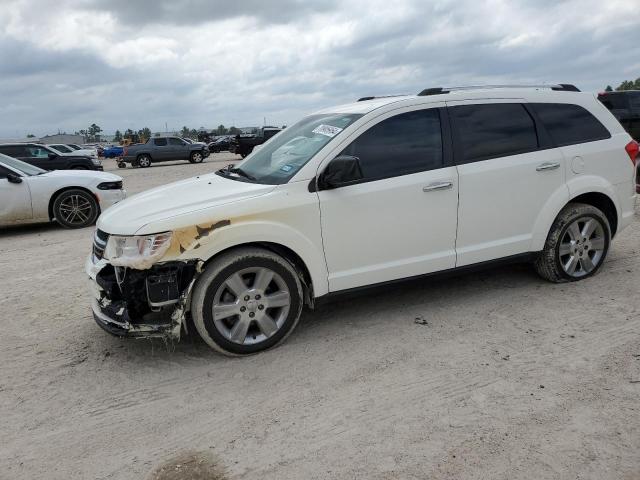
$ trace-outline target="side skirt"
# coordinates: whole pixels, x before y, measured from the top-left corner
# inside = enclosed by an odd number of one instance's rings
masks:
[[[429,278],[448,278],[483,270],[497,266],[521,263],[531,263],[540,252],[526,252],[528,253],[514,255],[506,257],[440,271],[373,284],[329,293],[315,299],[315,307],[335,301],[342,300],[368,293],[372,293],[385,287],[391,285],[406,283],[415,282]]]

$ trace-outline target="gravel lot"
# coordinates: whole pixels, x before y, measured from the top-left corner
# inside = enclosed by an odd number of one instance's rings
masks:
[[[470,275],[410,283],[330,304],[305,314],[295,333],[280,348],[252,357],[232,360],[213,353],[193,334],[175,346],[146,340],[119,340],[98,329],[91,317],[82,264],[91,247],[93,228],[70,232],[51,224],[0,229],[0,304],[2,333],[0,337],[0,477],[15,479],[130,479],[153,478],[305,479],[640,479],[640,208],[632,226],[617,237],[600,275],[582,282],[562,285],[545,284],[526,265],[501,268]],[[148,169],[116,169],[114,160],[106,160],[107,169],[121,174],[130,193],[219,168],[236,157],[217,153],[202,164],[157,164]],[[226,474],[206,476],[209,468],[224,469]]]

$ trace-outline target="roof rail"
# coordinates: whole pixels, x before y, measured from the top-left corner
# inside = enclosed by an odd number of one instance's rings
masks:
[[[442,87],[428,88],[421,91],[417,96],[426,96],[444,94],[454,91],[485,89],[532,88],[547,88],[556,91],[570,91],[577,92],[581,91],[574,85],[570,84],[532,84],[528,85],[482,85],[470,86],[448,87]]]
[[[393,95],[373,96],[368,96],[362,97],[357,100],[358,102],[371,100],[381,98],[389,98],[393,97],[408,96],[405,94],[395,94],[397,95]]]

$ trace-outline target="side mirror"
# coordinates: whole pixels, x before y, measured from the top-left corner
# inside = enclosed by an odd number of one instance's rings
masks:
[[[59,155],[57,155],[54,153],[49,153],[48,156],[49,159],[54,159]]]
[[[13,173],[8,173],[7,175],[7,179],[9,183],[19,184],[23,182],[22,178],[20,176]]]
[[[318,190],[326,190],[354,184],[363,179],[363,176],[358,157],[349,155],[339,155],[332,160],[318,178]]]

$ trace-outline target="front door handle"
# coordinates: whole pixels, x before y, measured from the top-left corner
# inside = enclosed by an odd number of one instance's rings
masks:
[[[440,190],[450,189],[454,186],[452,181],[447,181],[445,182],[440,182],[432,183],[424,187],[423,188],[423,192],[428,192]]]
[[[540,172],[541,171],[554,170],[559,168],[560,167],[560,163],[556,163],[546,162],[536,167],[536,171]]]

